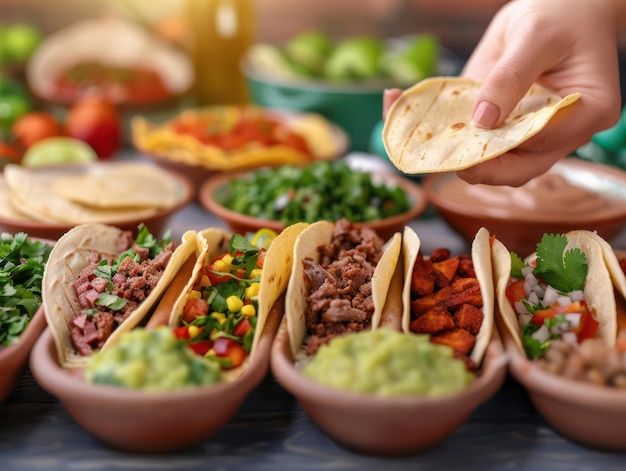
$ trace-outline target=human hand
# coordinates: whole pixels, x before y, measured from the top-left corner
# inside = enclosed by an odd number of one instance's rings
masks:
[[[497,158],[457,172],[461,178],[471,183],[503,184],[517,186],[546,171],[557,161],[589,141],[594,134],[615,124],[620,114],[621,106],[616,34],[618,26],[612,2],[600,2],[593,0],[516,0],[508,3],[497,13],[463,70],[462,76],[484,81],[474,111],[474,121],[482,127],[491,128],[500,125],[535,81],[562,96],[578,91],[582,95],[579,101],[559,111],[543,130],[517,147]]]
[[[557,161],[589,141],[595,132],[611,127],[619,118],[621,106],[616,34],[619,15],[612,1],[578,0],[515,0],[508,3],[496,14],[463,70],[462,76],[484,81],[474,112],[474,122],[485,128],[496,127],[503,122],[535,81],[561,96],[580,91],[582,98],[577,102],[559,111],[542,131],[510,151],[496,158],[457,172],[459,177],[471,183],[520,186],[532,178],[547,171]],[[383,117],[401,93],[398,89],[385,90],[383,98]]]

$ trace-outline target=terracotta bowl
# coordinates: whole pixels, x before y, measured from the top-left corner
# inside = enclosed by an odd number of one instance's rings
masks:
[[[152,393],[87,383],[82,378],[83,370],[68,370],[60,366],[51,332],[47,328],[35,345],[31,357],[30,366],[36,381],[51,394],[57,397],[74,419],[91,434],[109,446],[126,451],[145,453],[161,453],[181,450],[201,442],[216,432],[236,413],[244,399],[262,380],[268,372],[271,347],[285,306],[277,301],[268,318],[254,356],[242,375],[233,381],[212,385],[171,392]]]
[[[245,215],[231,210],[221,205],[216,199],[216,195],[225,188],[230,179],[245,176],[245,172],[214,175],[206,180],[201,187],[198,194],[199,201],[203,207],[227,223],[231,230],[242,233],[253,232],[263,228],[269,228],[279,232],[285,227],[284,223],[275,220],[263,219]],[[402,231],[404,226],[424,213],[427,208],[427,201],[420,186],[407,179],[389,172],[382,172],[375,175],[374,179],[403,187],[409,196],[411,203],[411,208],[405,213],[380,220],[356,224],[374,229],[385,240],[389,239],[395,232]]]
[[[14,389],[26,368],[31,350],[35,342],[46,327],[46,322],[43,308],[40,307],[34,315],[26,329],[19,338],[17,343],[8,347],[0,348],[0,402],[8,397]]]
[[[580,382],[566,378],[544,371],[522,355],[505,329],[501,329],[506,350],[510,359],[509,368],[512,375],[520,384],[524,386],[531,401],[538,411],[555,430],[568,439],[583,445],[603,450],[618,451],[626,451],[626,435],[623,430],[626,423],[626,395],[623,390]]]
[[[131,230],[135,236],[140,223],[144,223],[153,235],[160,236],[167,230],[170,219],[175,213],[190,202],[194,196],[192,184],[185,176],[171,171],[170,176],[177,184],[178,198],[177,203],[169,207],[160,209],[148,216],[126,219],[117,221],[112,220],[100,222],[114,225],[125,230]],[[23,232],[29,234],[29,236],[52,240],[57,240],[75,225],[67,223],[55,223],[38,221],[24,217],[14,218],[7,215],[0,215],[0,231],[12,233]],[[115,162],[99,162],[94,164],[94,172],[101,165],[115,164]],[[1,201],[5,196],[4,191],[0,193],[0,204],[11,204],[7,201]]]
[[[486,353],[481,373],[473,383],[464,391],[437,398],[419,397],[382,397],[343,391],[325,386],[306,377],[295,367],[287,332],[285,318],[277,335],[271,354],[271,368],[274,375],[284,388],[295,396],[311,420],[341,445],[364,454],[389,456],[413,454],[435,446],[460,427],[478,406],[499,390],[506,376],[506,364],[503,357],[503,348],[496,329]]]
[[[568,158],[559,162],[546,174],[519,188],[472,185],[462,181],[453,173],[431,174],[423,178],[423,187],[429,201],[446,222],[469,243],[480,227],[484,226],[510,250],[524,256],[534,251],[537,243],[544,233],[563,233],[577,229],[594,230],[609,242],[622,231],[626,222],[626,172],[614,167],[573,158]],[[456,185],[456,196],[451,196],[451,185]],[[524,212],[517,211],[513,214],[512,207],[524,208]],[[542,191],[542,196],[534,199],[533,195],[539,195],[538,188]],[[608,198],[614,201],[609,207]]]

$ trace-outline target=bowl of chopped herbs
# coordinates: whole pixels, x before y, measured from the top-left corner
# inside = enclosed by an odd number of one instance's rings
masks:
[[[364,170],[357,169],[344,160],[326,162],[316,162],[302,166],[286,165],[276,168],[264,167],[246,172],[217,174],[206,180],[199,190],[199,201],[205,209],[225,221],[234,232],[252,232],[265,227],[278,231],[297,222],[314,222],[320,220],[335,221],[343,217],[356,224],[371,227],[385,238],[402,229],[405,225],[425,212],[427,204],[422,188],[411,180],[395,173],[382,171],[374,173]]]

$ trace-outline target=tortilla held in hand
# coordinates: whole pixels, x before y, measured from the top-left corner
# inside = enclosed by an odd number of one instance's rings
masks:
[[[516,147],[543,129],[559,110],[580,99],[580,93],[573,93],[563,98],[538,85],[533,85],[502,125],[493,129],[485,129],[474,124],[472,116],[481,83],[470,79],[451,77],[437,77],[424,80],[404,91],[389,109],[382,134],[384,145],[390,160],[399,170],[407,174],[414,174],[461,170],[494,158]]]

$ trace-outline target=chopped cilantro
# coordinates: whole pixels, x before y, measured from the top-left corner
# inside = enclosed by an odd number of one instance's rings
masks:
[[[534,271],[535,276],[539,277],[551,286],[561,292],[566,293],[577,290],[582,290],[587,276],[588,270],[585,253],[578,248],[572,248],[565,251],[568,241],[566,236],[561,234],[544,234],[539,244],[537,244],[537,252],[536,267]]]

